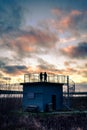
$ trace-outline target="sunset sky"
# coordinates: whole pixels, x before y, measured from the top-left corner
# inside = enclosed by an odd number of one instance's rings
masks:
[[[50,72],[58,74],[67,75],[69,75],[71,79],[75,81],[76,84],[79,91],[81,90],[86,91],[87,91],[87,0],[0,0],[0,77],[7,77],[16,78],[20,79],[26,73],[31,73],[35,72],[36,73],[42,71]]]

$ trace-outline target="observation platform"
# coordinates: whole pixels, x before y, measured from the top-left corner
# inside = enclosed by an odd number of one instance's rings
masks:
[[[67,84],[68,81],[70,84],[74,84],[75,85],[74,81],[70,79],[69,80],[69,76],[62,75],[50,74],[48,72],[47,76],[47,80],[45,82],[44,79],[44,75],[42,75],[42,81],[40,79],[40,74],[36,73],[38,74],[32,73],[27,73],[29,74],[25,74],[24,77],[24,83],[32,82],[30,83],[34,82],[44,82],[57,83]]]
[[[36,73],[27,73],[29,74],[25,74],[24,77],[24,83],[21,84],[21,85],[29,83],[29,84],[32,83],[38,83],[36,82],[40,83],[38,82],[43,83],[44,82],[51,83],[62,84],[68,86],[70,91],[75,92],[75,85],[74,81],[69,78],[69,76],[64,75],[60,75],[47,73],[47,78],[45,82],[44,79],[44,75],[42,75],[42,80],[40,80],[40,74],[38,73],[34,74]]]

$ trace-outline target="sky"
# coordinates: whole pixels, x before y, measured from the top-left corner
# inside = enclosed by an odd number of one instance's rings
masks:
[[[22,79],[24,74],[29,73],[38,73],[42,71],[43,72],[52,73],[56,74],[69,75],[71,79],[75,82],[79,91],[87,91],[87,0],[31,0],[0,0],[0,77],[8,77],[15,80],[20,80]]]

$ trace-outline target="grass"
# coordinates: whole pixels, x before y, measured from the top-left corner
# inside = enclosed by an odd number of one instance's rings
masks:
[[[46,112],[37,112],[39,113],[24,112],[22,109],[22,99],[17,98],[14,98],[10,99],[4,99],[0,100],[0,130],[87,130],[87,107],[86,98],[82,101],[81,97],[80,99],[78,97],[77,102],[74,97],[73,101],[76,106],[72,105],[74,106],[74,109],[71,111],[65,111],[67,110],[61,111],[48,113]],[[79,102],[79,106],[80,108],[80,101],[82,106],[84,103],[85,109],[79,110],[81,109],[78,109],[78,100]]]

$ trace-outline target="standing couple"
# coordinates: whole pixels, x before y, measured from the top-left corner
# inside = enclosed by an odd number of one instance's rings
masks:
[[[47,73],[46,72],[42,73],[41,71],[40,75],[40,79],[41,83],[42,81],[46,82],[47,80]]]

